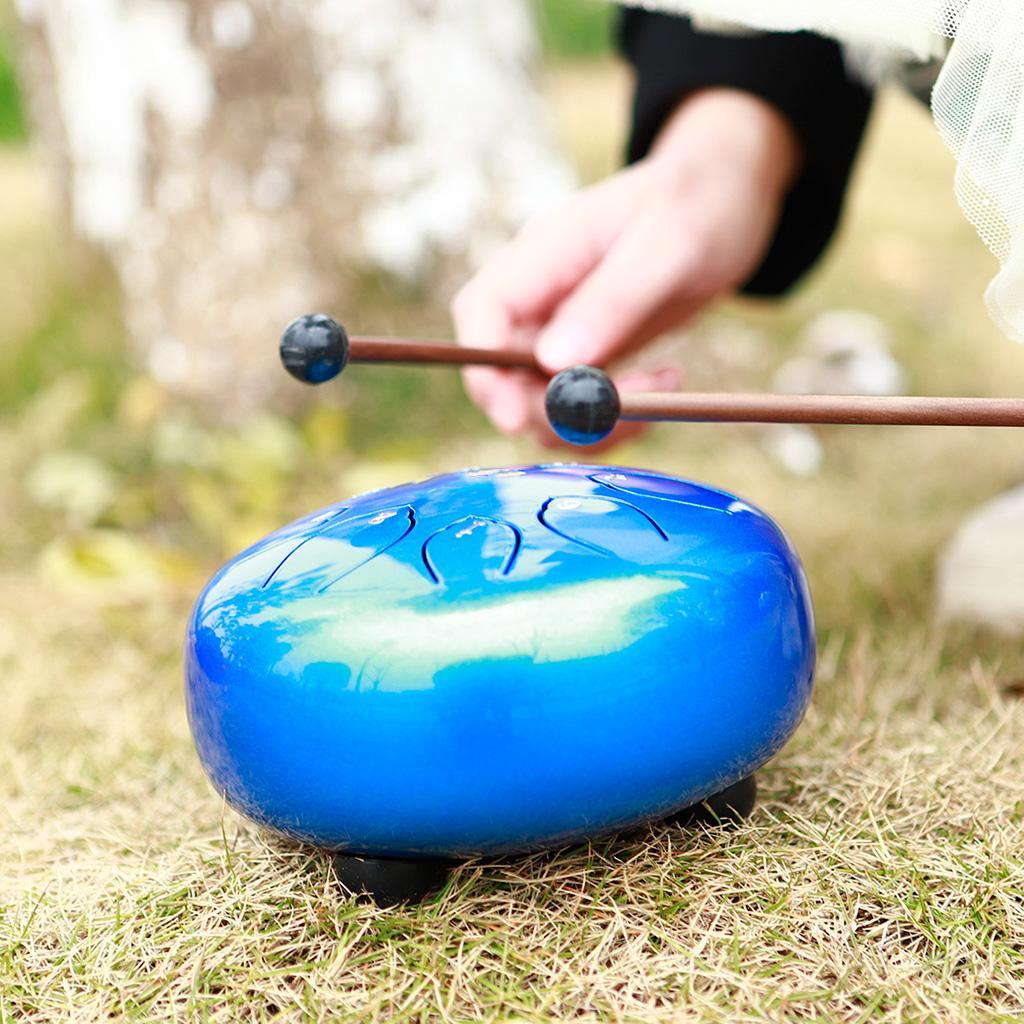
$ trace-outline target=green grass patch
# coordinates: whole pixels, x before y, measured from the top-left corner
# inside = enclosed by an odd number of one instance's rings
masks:
[[[8,33],[0,33],[0,142],[22,141],[26,135],[26,125],[21,95],[14,64],[13,41]]]
[[[537,12],[542,41],[546,52],[554,56],[578,58],[599,56],[611,51],[612,35],[616,8],[603,0],[537,0]]]

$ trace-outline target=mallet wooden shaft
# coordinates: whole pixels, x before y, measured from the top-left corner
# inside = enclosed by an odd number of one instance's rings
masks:
[[[486,365],[507,368],[518,368],[543,373],[530,352],[467,347],[446,343],[385,337],[351,336],[349,340],[349,358],[351,362],[370,363],[380,362],[431,365]]]
[[[627,393],[621,393],[621,418],[627,420],[662,421],[892,425],[931,425],[1013,427],[1024,426],[1024,399],[921,396],[891,396],[789,395],[745,393]]]
[[[621,393],[622,420],[891,425],[1024,426],[1024,400],[1005,398],[901,396],[790,395],[749,393]],[[465,347],[446,343],[384,337],[350,337],[350,359],[355,362],[384,362],[449,365],[486,365],[525,369],[543,373],[530,352]]]
[[[787,423],[824,424],[933,425],[1011,427],[1024,426],[1024,399],[923,396],[790,395],[755,393],[627,393],[620,394],[622,420],[648,421]],[[361,363],[402,363],[418,365],[480,365],[524,369],[549,377],[529,352],[461,346],[444,342],[390,337],[349,336],[348,360]]]

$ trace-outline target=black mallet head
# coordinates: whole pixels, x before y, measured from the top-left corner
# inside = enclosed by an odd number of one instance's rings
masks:
[[[592,445],[606,437],[613,429],[618,421],[621,409],[619,395],[613,382],[602,370],[588,366],[577,366],[562,371],[550,381],[546,393],[545,408],[551,427],[562,440],[575,445]]]
[[[290,323],[281,336],[279,350],[281,361],[285,369],[295,378],[307,384],[321,384],[337,376],[346,366],[349,356],[349,340],[345,329],[334,319],[324,314],[312,314],[299,317]]]

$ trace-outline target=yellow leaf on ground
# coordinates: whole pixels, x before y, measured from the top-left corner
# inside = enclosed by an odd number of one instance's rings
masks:
[[[158,597],[171,587],[192,585],[196,570],[186,558],[137,537],[114,530],[94,530],[80,534],[66,534],[55,537],[38,555],[38,570],[46,581],[64,589],[86,592],[101,599],[119,600]]]

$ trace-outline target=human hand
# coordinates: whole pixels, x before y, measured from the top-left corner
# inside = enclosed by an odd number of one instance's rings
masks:
[[[790,124],[774,107],[751,95],[733,90],[711,88],[682,102],[647,159],[575,195],[559,209],[534,220],[460,291],[451,306],[457,337],[465,345],[532,350],[541,366],[551,374],[575,364],[606,366],[637,350],[664,331],[687,321],[716,297],[735,289],[752,274],[764,257],[802,155]],[[554,442],[543,412],[545,381],[529,372],[473,367],[463,371],[468,392],[501,432],[514,435],[532,428],[542,439]],[[654,373],[634,372],[616,379],[622,390],[670,390],[679,386],[679,371],[669,366]],[[640,425],[623,423],[608,440],[615,443]]]

